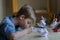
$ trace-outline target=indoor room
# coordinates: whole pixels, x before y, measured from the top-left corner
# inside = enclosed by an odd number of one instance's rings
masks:
[[[0,40],[60,40],[60,0],[0,0]]]

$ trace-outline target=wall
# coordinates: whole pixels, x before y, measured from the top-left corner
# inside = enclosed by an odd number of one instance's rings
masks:
[[[11,0],[0,0],[0,22],[5,16],[13,14],[12,13],[12,9],[11,5],[12,7]]]
[[[47,1],[45,0],[18,0],[18,9],[20,9],[22,5],[27,4],[31,5],[34,9],[45,9],[47,4],[46,5]]]
[[[3,19],[4,15],[3,15],[5,11],[2,9],[4,9],[3,0],[0,0],[0,21]]]
[[[46,9],[47,5],[47,0],[18,0],[18,9],[20,9],[22,5],[27,4],[31,5],[34,9]],[[50,0],[50,6],[52,11],[54,11],[54,13],[59,13],[60,11],[60,0]]]
[[[6,8],[5,6],[6,10],[6,16],[11,15],[13,14],[12,9],[12,0],[5,0],[5,4]]]
[[[57,13],[57,5],[56,0],[50,0],[50,4],[51,10],[55,13]]]
[[[51,8],[56,14],[59,13],[60,13],[60,0],[51,0]]]
[[[60,13],[60,0],[57,0],[57,13]]]

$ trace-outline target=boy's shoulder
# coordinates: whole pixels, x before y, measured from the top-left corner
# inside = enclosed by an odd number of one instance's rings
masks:
[[[11,16],[7,16],[4,18],[3,19],[1,23],[9,24],[13,23],[13,17]]]

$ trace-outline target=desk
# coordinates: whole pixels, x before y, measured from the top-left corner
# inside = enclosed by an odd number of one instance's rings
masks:
[[[42,40],[47,39],[42,37],[38,34],[40,33],[36,33],[32,32],[32,33],[20,38],[17,40]]]
[[[32,33],[20,38],[20,39],[17,40],[60,40],[60,32],[54,33],[56,32],[51,32],[53,31],[49,29],[49,31],[48,29],[49,33],[48,37],[41,37],[40,38],[39,33],[36,33],[32,32]]]

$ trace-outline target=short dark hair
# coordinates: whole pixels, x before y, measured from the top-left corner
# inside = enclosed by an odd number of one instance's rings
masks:
[[[31,19],[36,20],[35,13],[34,9],[29,5],[25,4],[27,5],[22,6],[20,10],[18,12],[16,16],[16,17],[20,17],[21,15],[25,15],[25,18],[33,18]]]

